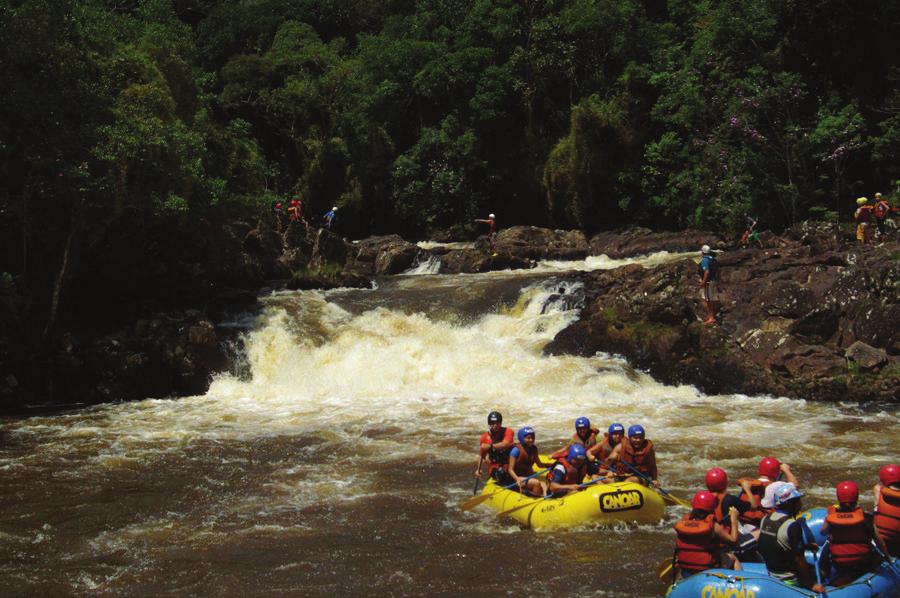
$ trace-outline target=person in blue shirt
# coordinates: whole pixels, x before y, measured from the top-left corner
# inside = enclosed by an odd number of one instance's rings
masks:
[[[338,207],[334,206],[332,209],[325,213],[323,217],[324,225],[326,229],[331,230],[335,229],[337,224],[337,215]]]
[[[698,273],[700,277],[701,296],[706,306],[707,312],[707,317],[703,324],[710,325],[716,323],[716,312],[715,307],[716,299],[716,292],[718,273],[718,264],[708,245],[703,245],[701,249],[702,256],[698,269]]]
[[[547,495],[547,485],[545,481],[534,477],[527,479],[535,473],[535,468],[550,468],[554,463],[547,463],[543,461],[535,444],[535,430],[529,425],[518,430],[517,435],[518,441],[510,451],[507,470],[510,477],[514,480],[521,492],[532,496],[543,497]]]

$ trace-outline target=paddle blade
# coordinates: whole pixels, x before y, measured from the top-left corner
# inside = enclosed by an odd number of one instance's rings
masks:
[[[468,499],[460,504],[459,507],[462,510],[469,510],[481,504],[496,494],[498,492],[494,492],[487,494],[482,494]]]
[[[665,493],[661,492],[661,496],[668,502],[675,505],[680,506],[687,508],[691,508],[691,505],[685,500],[673,495],[669,493]]]
[[[657,568],[658,579],[665,582],[665,577],[671,574],[673,570],[673,562],[671,558],[667,558],[660,562]]]

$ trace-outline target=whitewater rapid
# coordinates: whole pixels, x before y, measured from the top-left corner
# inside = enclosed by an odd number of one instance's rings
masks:
[[[771,453],[792,464],[812,503],[827,504],[834,483],[848,476],[860,481],[866,501],[878,466],[896,458],[896,407],[827,404],[769,396],[704,395],[691,386],[664,386],[612,354],[584,357],[543,355],[544,345],[579,316],[580,283],[566,272],[614,267],[626,263],[602,257],[576,262],[543,262],[533,271],[450,276],[429,275],[427,268],[380,281],[376,289],[280,292],[264,297],[243,338],[242,361],[234,372],[217,375],[205,396],[114,404],[54,415],[1,420],[0,503],[8,517],[0,527],[0,590],[20,591],[53,582],[73,591],[222,593],[341,592],[374,588],[376,594],[475,593],[503,588],[523,564],[514,558],[493,577],[474,572],[469,562],[510,536],[534,550],[553,550],[635,573],[624,586],[605,585],[576,568],[562,567],[557,574],[570,583],[593,583],[599,592],[656,592],[643,562],[669,553],[668,523],[609,531],[631,548],[613,556],[579,552],[578,546],[599,541],[596,530],[575,530],[549,536],[523,531],[480,510],[462,513],[455,505],[471,493],[477,442],[489,411],[501,410],[508,426],[537,428],[537,444],[548,451],[560,447],[582,414],[602,429],[612,422],[643,425],[656,444],[662,481],[672,491],[689,497],[711,465],[723,466],[734,477],[752,474],[760,457]],[[403,538],[415,537],[433,554],[424,565],[407,565]],[[648,267],[685,256],[659,254],[629,261]],[[552,595],[554,586],[548,580],[535,586]],[[190,574],[207,570],[205,585]]]

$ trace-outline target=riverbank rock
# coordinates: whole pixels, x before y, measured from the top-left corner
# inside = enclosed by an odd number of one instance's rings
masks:
[[[576,230],[556,230],[531,226],[516,226],[499,230],[495,243],[495,250],[498,254],[505,253],[514,258],[525,260],[536,260],[543,259],[566,260],[584,259],[588,254],[589,248],[587,240],[583,232]]]
[[[536,264],[534,261],[506,253],[489,253],[476,249],[451,250],[440,255],[440,262],[439,273],[444,274],[475,273],[502,270],[513,270],[533,268]]]
[[[720,254],[719,325],[710,327],[699,323],[705,312],[699,293],[696,263],[698,256],[650,269],[632,265],[609,271],[583,274],[587,304],[580,320],[558,334],[545,352],[589,355],[599,351],[621,354],[665,383],[690,383],[707,392],[765,393],[823,400],[900,400],[900,319],[897,314],[900,279],[896,243],[879,247],[861,247],[852,243],[852,237],[834,229],[815,229],[804,225],[769,243],[775,247],[729,250]],[[607,232],[600,246],[592,238],[592,250],[615,247],[614,251],[646,253],[648,249],[632,230],[620,241]]]
[[[647,255],[661,251],[678,252],[698,251],[704,245],[709,245],[713,249],[723,249],[729,241],[723,235],[689,229],[682,231],[674,232],[668,231],[656,232],[645,228],[635,227],[618,231],[610,231],[599,233],[591,237],[589,244],[590,255],[600,255],[604,254],[611,258],[618,259],[642,255]]]

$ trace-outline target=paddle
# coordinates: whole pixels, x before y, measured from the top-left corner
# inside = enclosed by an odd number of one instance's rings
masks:
[[[473,491],[473,496],[477,495],[478,487],[480,479],[476,477],[475,480]]]
[[[657,567],[658,578],[662,581],[664,581],[665,576],[669,574],[672,571],[673,565],[672,559],[667,557],[658,564]]]
[[[503,487],[488,494],[482,494],[473,498],[468,499],[459,505],[460,510],[468,510],[478,505],[504,490],[507,490],[517,485],[517,482]],[[545,473],[549,469],[544,469],[522,479],[524,480],[528,480]]]
[[[549,498],[555,498],[552,494],[547,495],[547,496],[539,498],[524,504],[502,512],[497,515],[498,517],[502,517],[526,507],[535,505],[538,502],[540,502]],[[579,490],[590,485],[592,485],[604,480],[604,478],[600,478],[582,483],[577,486]],[[573,492],[579,491],[577,490]]]
[[[688,508],[692,506],[685,500],[673,495],[663,488],[657,488],[652,485],[652,480],[644,474],[626,462],[620,461],[634,473],[645,481],[649,487],[658,493],[666,500],[672,504]]]

